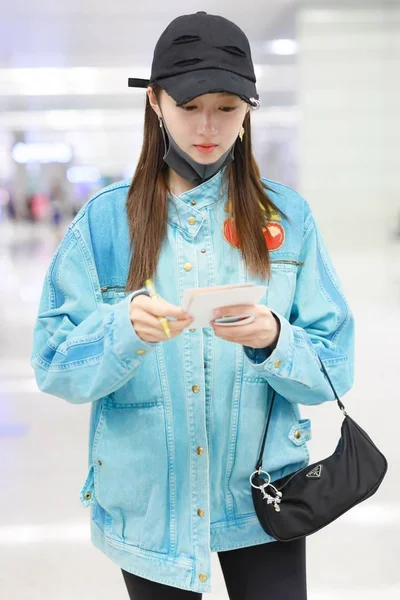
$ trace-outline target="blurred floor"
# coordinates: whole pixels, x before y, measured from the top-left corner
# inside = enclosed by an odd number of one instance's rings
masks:
[[[89,406],[71,404],[37,391],[29,363],[32,334],[43,278],[56,244],[55,234],[46,227],[35,227],[25,224],[12,225],[2,223],[0,227],[0,453],[0,592],[2,600],[114,600],[127,598],[119,569],[91,545],[89,538],[89,511],[80,506],[79,491],[86,474],[87,443]],[[337,522],[308,540],[309,600],[371,600],[392,600],[400,598],[399,546],[400,530],[399,475],[400,459],[399,440],[400,394],[398,389],[400,316],[400,243],[389,239],[386,247],[359,250],[348,256],[330,249],[356,318],[357,330],[356,385],[344,400],[348,411],[368,431],[390,460],[388,475],[377,495],[349,513]],[[313,438],[310,447],[312,461],[333,452],[339,434],[341,414],[334,404],[303,410],[303,415],[313,418]],[[216,554],[213,554],[213,593],[203,596],[212,600],[227,598]]]

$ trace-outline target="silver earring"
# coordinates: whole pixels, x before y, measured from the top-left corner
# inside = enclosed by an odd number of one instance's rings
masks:
[[[159,121],[159,125],[162,130],[163,127],[163,122],[162,117],[158,117]]]

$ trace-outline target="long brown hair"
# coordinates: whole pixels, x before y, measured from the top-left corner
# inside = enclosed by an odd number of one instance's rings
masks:
[[[129,226],[132,254],[126,287],[127,292],[142,287],[147,278],[154,276],[157,266],[162,242],[166,233],[168,209],[166,176],[169,166],[163,161],[164,145],[157,115],[146,98],[143,145],[135,173],[128,193],[126,205]],[[272,210],[287,218],[269,198],[266,192],[269,188],[261,181],[259,168],[252,152],[250,113],[247,113],[243,124],[245,131],[243,142],[237,142],[235,148],[235,159],[228,167],[228,200],[231,211],[230,215],[235,221],[239,248],[248,269],[255,275],[267,278],[270,274],[270,258],[263,231],[265,220],[270,218]],[[158,86],[153,84],[154,93],[160,92]]]

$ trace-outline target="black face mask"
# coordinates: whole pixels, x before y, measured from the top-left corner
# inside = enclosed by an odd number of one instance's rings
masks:
[[[206,181],[212,177],[222,168],[231,163],[234,159],[234,150],[236,141],[226,153],[220,157],[219,161],[209,164],[203,164],[199,163],[192,158],[179,147],[173,139],[163,120],[159,119],[165,146],[165,152],[163,158],[167,165],[187,181],[196,184],[200,184]]]

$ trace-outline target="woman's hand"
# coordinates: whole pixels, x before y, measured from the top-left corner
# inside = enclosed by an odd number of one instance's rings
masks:
[[[149,342],[160,342],[168,339],[162,328],[161,324],[157,317],[176,317],[176,321],[168,320],[171,334],[170,339],[177,337],[186,328],[192,323],[193,318],[188,316],[186,312],[180,307],[170,304],[161,298],[153,299],[143,294],[135,297],[131,302],[129,311],[132,324],[136,333],[142,341]]]
[[[280,326],[279,321],[267,307],[263,305],[242,305],[240,306],[231,306],[218,309],[214,312],[214,318],[237,314],[248,313],[254,314],[254,321],[248,324],[241,325],[237,325],[230,327],[220,326],[213,321],[210,322],[216,336],[229,341],[253,348],[264,348],[268,347],[272,350],[274,349],[278,340],[280,331]]]

